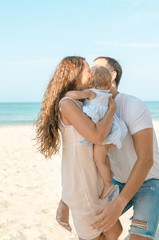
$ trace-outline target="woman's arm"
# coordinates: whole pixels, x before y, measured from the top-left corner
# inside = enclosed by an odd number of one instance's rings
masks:
[[[71,227],[69,223],[69,209],[67,205],[61,200],[63,199],[61,199],[58,206],[56,213],[56,219],[59,224],[63,227],[69,231],[72,231]]]
[[[65,96],[70,97],[74,99],[87,99],[85,98],[92,100],[90,99],[94,99],[96,97],[96,93],[95,93],[92,91],[88,89],[81,91],[71,90],[73,91],[68,91],[65,95]]]
[[[96,124],[94,124],[88,116],[84,113],[81,110],[71,99],[67,99],[63,100],[60,104],[61,110],[61,118],[64,124],[68,125],[72,125],[83,137],[94,144],[102,144],[103,141],[110,131],[112,126],[113,117],[116,110],[116,106],[112,98],[110,98],[109,101],[109,108],[106,114],[103,119]]]

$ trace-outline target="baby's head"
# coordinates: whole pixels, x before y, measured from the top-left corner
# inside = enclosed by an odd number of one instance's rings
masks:
[[[110,89],[111,87],[111,81],[112,77],[110,71],[106,68],[102,66],[98,67],[94,67],[92,68],[92,72],[91,81],[92,87],[101,89]]]

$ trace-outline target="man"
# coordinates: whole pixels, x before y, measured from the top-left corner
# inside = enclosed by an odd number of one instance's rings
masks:
[[[93,227],[105,232],[108,240],[112,240],[113,226],[121,215],[123,213],[133,206],[134,210],[130,232],[130,240],[140,240],[153,239],[155,235],[159,219],[159,212],[158,208],[159,204],[159,151],[156,136],[153,127],[150,113],[146,106],[142,101],[135,97],[120,93],[117,91],[122,73],[121,67],[115,59],[107,57],[100,57],[95,59],[92,66],[103,66],[109,69],[112,74],[112,92],[117,105],[117,110],[116,114],[122,119],[124,120],[128,128],[128,134],[124,140],[122,148],[118,150],[114,147],[111,147],[108,153],[111,162],[111,166],[114,176],[112,180],[114,184],[118,184],[120,189],[120,194],[116,199],[105,206],[98,215],[98,220],[92,224]],[[63,214],[66,223],[65,227],[69,230],[70,225],[67,225],[68,219],[68,211],[67,207],[61,201],[57,213],[57,220],[61,225],[59,214]]]

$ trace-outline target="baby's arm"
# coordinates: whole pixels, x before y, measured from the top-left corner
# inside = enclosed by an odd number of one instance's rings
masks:
[[[68,91],[65,95],[65,96],[70,97],[74,99],[86,99],[86,98],[90,99],[90,100],[95,98],[96,97],[96,93],[95,93],[92,91],[88,89],[81,91],[74,91],[76,90]]]

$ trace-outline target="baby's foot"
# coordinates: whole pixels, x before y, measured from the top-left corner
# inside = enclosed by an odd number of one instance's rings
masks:
[[[112,183],[109,185],[104,185],[103,191],[102,192],[100,196],[99,195],[100,199],[105,199],[113,189],[114,188],[114,184]]]

